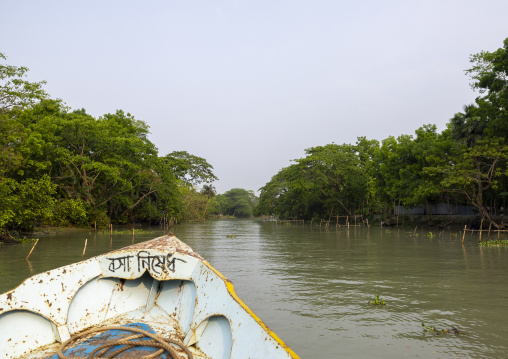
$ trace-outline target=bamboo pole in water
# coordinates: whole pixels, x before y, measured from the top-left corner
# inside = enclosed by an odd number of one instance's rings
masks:
[[[37,239],[35,243],[29,253],[27,257],[25,258],[28,259],[34,249],[37,244],[39,239]]]
[[[479,238],[479,242],[483,241],[482,240],[482,234],[483,222],[483,218],[482,218],[480,227]]]
[[[82,260],[86,251],[87,243],[87,239],[85,239],[85,243],[84,248],[82,255]]]
[[[29,269],[31,274],[33,275],[35,274],[32,266],[30,261],[27,259],[26,260],[28,264]]]
[[[467,225],[465,225],[463,235],[461,244],[462,242],[462,245],[464,241],[467,228]]]

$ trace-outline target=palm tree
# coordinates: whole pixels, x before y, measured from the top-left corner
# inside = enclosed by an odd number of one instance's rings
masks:
[[[200,193],[207,196],[210,198],[216,196],[216,192],[215,188],[211,185],[204,184],[203,187],[200,192],[202,192]]]
[[[460,112],[455,114],[453,118],[450,119],[451,129],[451,135],[454,140],[460,144],[466,145],[468,147],[473,147],[483,138],[485,127],[485,123],[478,114],[478,108],[474,104],[464,105],[464,113]]]

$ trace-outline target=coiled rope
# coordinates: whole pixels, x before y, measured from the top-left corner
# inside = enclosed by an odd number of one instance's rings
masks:
[[[193,359],[193,356],[189,349],[182,343],[176,340],[133,327],[117,326],[104,326],[91,329],[77,335],[64,342],[58,350],[57,353],[60,359],[76,359],[85,357],[67,356],[63,353],[66,347],[81,339],[87,339],[88,335],[109,330],[116,330],[129,331],[135,333],[139,333],[130,336],[111,340],[96,348],[88,355],[87,359],[110,359],[127,350],[139,346],[146,346],[154,348],[160,348],[159,350],[151,354],[143,356],[133,357],[131,358],[144,359],[154,358],[166,352],[169,353],[170,358],[175,359],[180,359],[181,357],[177,352],[173,345],[175,345],[183,350],[189,359]],[[124,345],[124,346],[113,352],[104,356],[108,350],[115,346]],[[142,340],[136,341],[134,340],[150,336],[151,340]]]

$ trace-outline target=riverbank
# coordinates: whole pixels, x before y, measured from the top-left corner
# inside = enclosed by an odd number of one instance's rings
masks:
[[[36,229],[32,232],[25,232],[13,230],[14,231],[10,231],[0,230],[0,244],[17,244],[21,243],[32,242],[41,237],[55,235],[59,233],[71,232],[80,231],[88,231],[90,228],[64,227],[41,227]]]
[[[404,226],[420,226],[425,228],[434,229],[461,230],[465,225],[469,229],[480,229],[481,226],[484,229],[488,229],[490,224],[487,222],[483,222],[479,215],[403,215],[399,216],[393,216],[386,219],[382,220],[380,216],[374,216],[374,223],[385,226],[401,225]],[[498,215],[490,217],[498,223],[508,222],[508,217]]]
[[[371,221],[362,221],[357,217],[357,225],[388,227],[394,226],[411,228],[418,227],[422,229],[433,230],[445,230],[456,231],[463,230],[466,225],[468,230],[489,229],[489,223],[486,222],[482,224],[480,215],[407,215],[383,217],[380,215],[374,215]],[[59,233],[81,231],[90,231],[90,228],[70,227],[58,227],[45,226],[36,228],[33,232],[5,231],[0,232],[0,243],[7,244],[16,244],[34,241],[40,237],[55,235]],[[304,225],[319,226],[335,226],[335,221],[312,222],[296,220],[281,220],[280,223],[303,223]],[[144,224],[129,225],[116,225],[112,231],[116,234],[124,234]],[[499,215],[490,217],[498,223],[508,222],[508,217]],[[237,219],[232,216],[224,216],[211,219],[209,220],[224,220]],[[276,220],[272,217],[256,217],[255,219]],[[111,229],[101,229],[100,231],[110,232]],[[345,226],[345,223],[341,223],[340,226]],[[194,221],[186,221],[185,222],[191,223]],[[354,221],[350,221],[351,226]],[[121,228],[120,232],[117,228]]]

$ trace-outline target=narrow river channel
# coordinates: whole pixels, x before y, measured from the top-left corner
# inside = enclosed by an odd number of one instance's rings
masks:
[[[463,246],[458,232],[423,232],[400,228],[358,227],[331,229],[298,225],[283,225],[257,220],[221,220],[177,225],[171,230],[233,282],[240,298],[280,337],[303,358],[508,358],[508,248],[479,247],[476,238],[467,235]],[[140,234],[115,234],[110,238],[109,232],[69,231],[42,237],[27,262],[25,258],[33,244],[0,247],[0,293],[10,290],[31,275],[81,260],[85,238],[88,242],[85,258],[153,238],[163,234],[159,229],[146,229]],[[463,334],[437,334],[424,330],[423,323],[438,330],[457,327]],[[385,307],[371,304],[376,294],[386,302]]]

